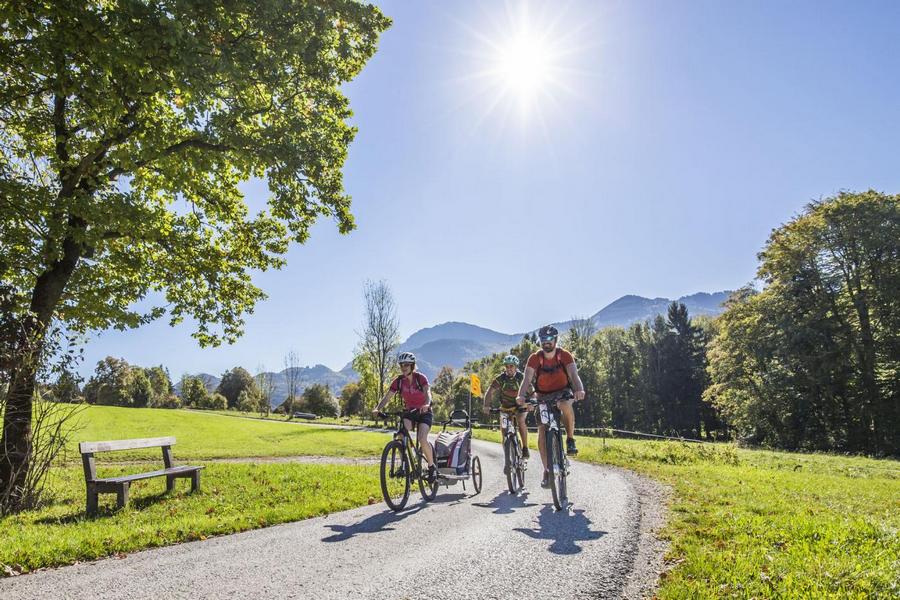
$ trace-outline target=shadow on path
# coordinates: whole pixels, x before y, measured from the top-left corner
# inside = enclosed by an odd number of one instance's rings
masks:
[[[359,534],[367,534],[393,530],[390,526],[422,510],[426,506],[421,503],[399,512],[395,512],[389,509],[371,516],[357,523],[349,525],[325,525],[335,534],[322,538],[322,542],[339,542],[348,540]]]
[[[580,553],[582,549],[577,542],[590,541],[598,539],[607,534],[605,531],[595,531],[590,528],[591,522],[584,514],[584,510],[562,511],[555,511],[552,505],[548,504],[539,512],[538,527],[534,529],[516,528],[516,530],[534,539],[553,541],[548,549],[551,553],[568,555]]]
[[[484,508],[492,508],[494,514],[512,514],[516,509],[537,506],[537,503],[527,503],[528,492],[524,491],[516,495],[508,493],[508,491],[502,491],[488,503],[473,503],[473,506]]]
[[[439,492],[435,499],[428,503],[431,504],[457,504],[470,495],[466,493],[453,493],[451,494]]]

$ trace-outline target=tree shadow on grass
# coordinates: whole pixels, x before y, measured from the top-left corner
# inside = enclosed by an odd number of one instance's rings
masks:
[[[524,491],[518,494],[511,494],[506,491],[502,491],[488,503],[474,503],[473,506],[484,508],[492,508],[494,514],[510,514],[514,512],[518,509],[537,506],[537,503],[531,503],[527,502],[528,496],[528,492]]]
[[[117,507],[115,494],[101,494],[97,512],[93,515],[87,515],[84,504],[73,513],[58,517],[46,517],[36,520],[35,523],[44,525],[65,524],[70,524],[83,521],[91,521],[114,516],[124,510]],[[167,500],[179,497],[180,493],[170,494],[164,491],[155,494],[145,495],[135,498],[131,498],[126,506],[134,510],[140,510],[163,503]]]
[[[368,534],[394,530],[391,526],[420,511],[425,508],[425,504],[418,504],[410,508],[397,512],[387,509],[382,512],[372,515],[357,523],[349,525],[335,524],[325,526],[333,531],[333,535],[322,538],[322,542],[340,542],[348,540],[360,534]]]
[[[584,514],[584,510],[557,511],[549,504],[540,510],[538,521],[538,525],[535,529],[516,528],[516,530],[536,540],[549,540],[553,542],[548,549],[551,553],[569,555],[580,553],[583,548],[576,542],[592,541],[606,535],[606,531],[595,531],[590,528],[591,522]]]

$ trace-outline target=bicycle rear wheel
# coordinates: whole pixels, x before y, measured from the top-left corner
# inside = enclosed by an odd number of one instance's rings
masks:
[[[438,481],[436,476],[433,482],[427,481],[426,476],[427,470],[428,468],[423,456],[419,455],[418,458],[418,478],[419,488],[423,498],[427,502],[434,500],[438,491]],[[434,449],[432,445],[432,456],[434,456]]]
[[[480,493],[482,488],[482,474],[480,458],[477,456],[473,456],[471,464],[471,474],[476,496]]]
[[[410,467],[403,445],[400,441],[394,440],[386,444],[381,458],[380,469],[380,480],[383,497],[388,507],[395,511],[402,510],[408,501],[410,493]],[[402,494],[398,499],[391,496],[390,489],[390,481],[399,479],[402,486]]]
[[[548,430],[547,435],[547,449],[550,466],[550,484],[554,505],[557,510],[563,510],[567,505],[567,490],[564,458],[561,442],[561,437],[558,431]]]

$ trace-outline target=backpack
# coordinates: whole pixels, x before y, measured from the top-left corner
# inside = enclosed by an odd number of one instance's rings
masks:
[[[524,376],[522,372],[517,370],[516,374],[512,377],[508,377],[505,372],[500,373],[494,380],[497,382],[499,395],[502,403],[505,397],[504,391],[509,390],[513,390],[517,396],[517,394]]]
[[[424,391],[424,387],[421,381],[422,375],[417,372],[413,372],[413,383],[418,391],[422,392]],[[396,383],[398,388],[397,393],[402,395],[401,391],[402,389],[402,383],[403,375],[400,375],[393,381],[389,387],[389,390]]]
[[[556,364],[552,367],[545,367],[545,356],[543,351],[539,352],[539,357],[540,363],[538,367],[535,371],[535,375],[533,383],[534,390],[540,392],[540,390],[537,385],[538,377],[541,372],[548,373],[552,373],[562,368],[570,387],[571,387],[571,382],[569,379],[569,375],[563,364],[561,363],[560,356],[560,349],[558,347],[554,359]]]

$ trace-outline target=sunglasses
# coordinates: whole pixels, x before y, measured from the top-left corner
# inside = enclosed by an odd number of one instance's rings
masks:
[[[558,338],[554,336],[555,337],[541,337],[540,339],[541,343],[555,342]]]

